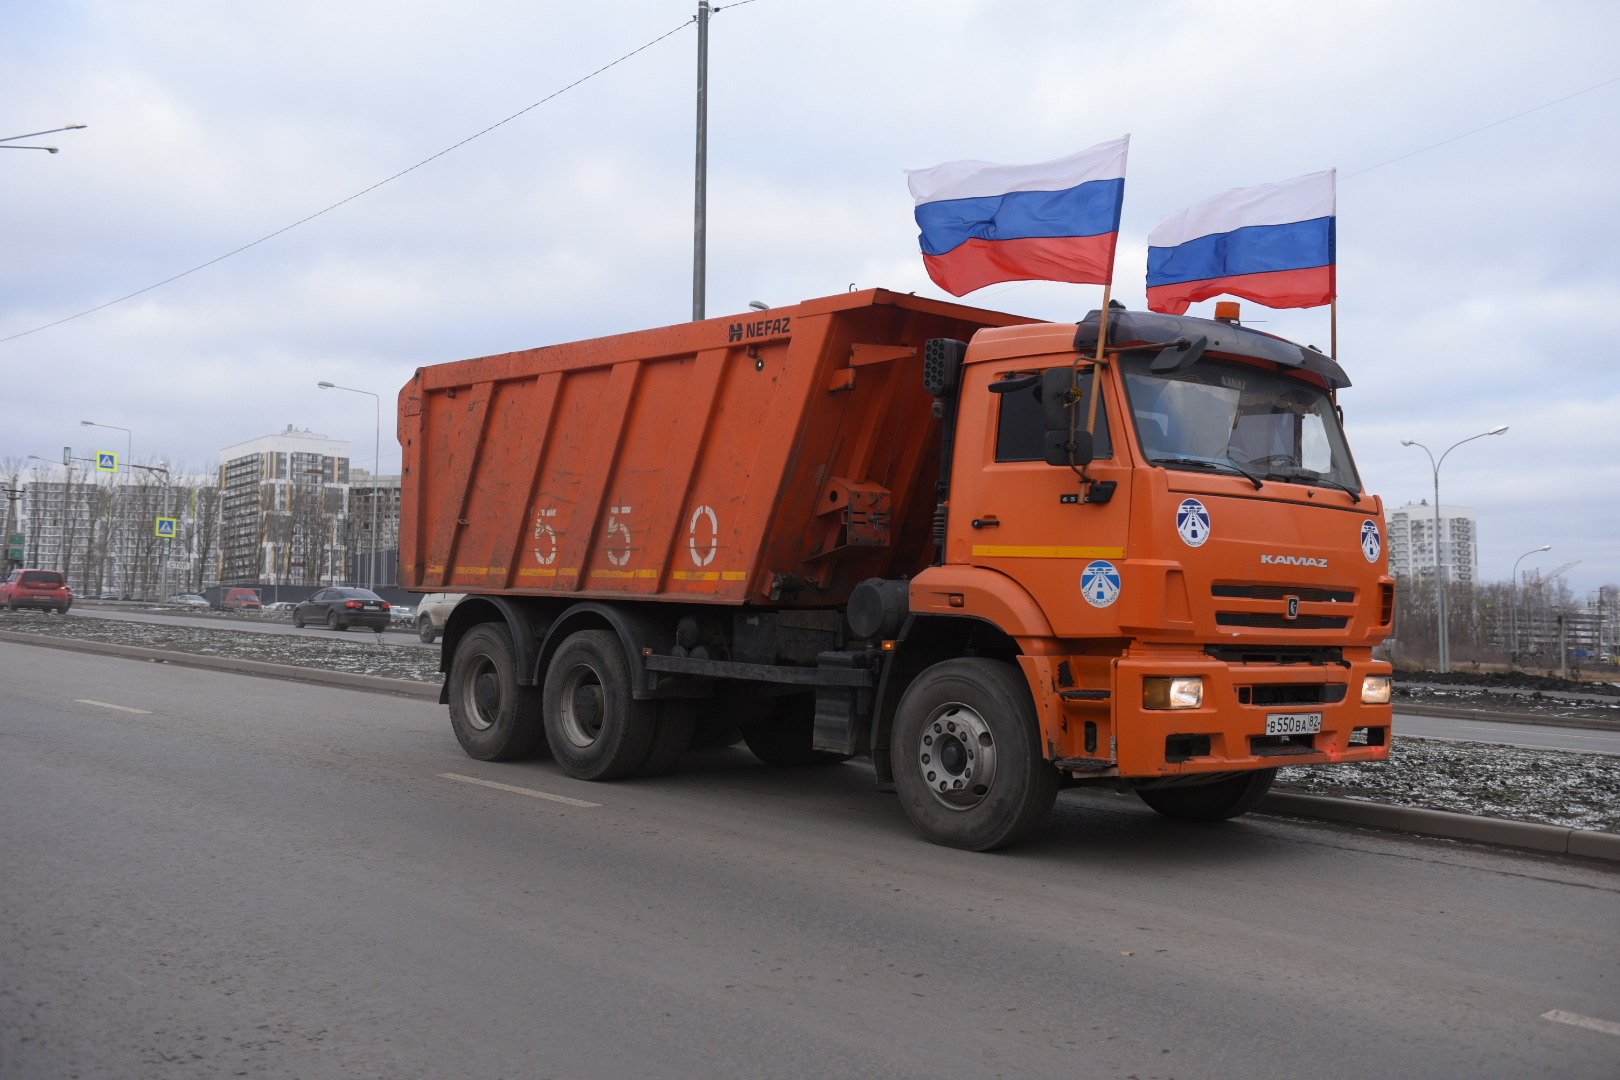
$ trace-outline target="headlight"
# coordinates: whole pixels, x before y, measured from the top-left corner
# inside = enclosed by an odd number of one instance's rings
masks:
[[[1197,676],[1150,677],[1143,680],[1143,704],[1145,709],[1154,710],[1194,709],[1201,707],[1203,694],[1202,678]]]
[[[1362,703],[1369,704],[1389,704],[1391,699],[1392,680],[1390,676],[1378,675],[1369,675],[1364,677],[1361,696]]]

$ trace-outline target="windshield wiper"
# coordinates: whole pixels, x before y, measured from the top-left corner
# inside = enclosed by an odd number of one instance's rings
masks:
[[[1229,459],[1225,462],[1217,462],[1204,459],[1181,457],[1155,457],[1148,460],[1152,464],[1188,466],[1219,471],[1232,471],[1249,479],[1257,490],[1263,486],[1261,480]]]
[[[1295,468],[1284,471],[1274,470],[1267,474],[1267,479],[1279,479],[1291,482],[1300,481],[1320,486],[1324,486],[1343,491],[1351,496],[1354,504],[1360,504],[1361,494],[1345,485],[1313,471],[1301,468]]]

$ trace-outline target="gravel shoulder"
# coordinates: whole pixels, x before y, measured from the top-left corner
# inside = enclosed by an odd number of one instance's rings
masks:
[[[1360,800],[1599,831],[1620,832],[1620,756],[1552,750],[1538,750],[1488,743],[1443,741],[1395,735],[1389,761],[1284,767],[1278,773],[1274,790]]]
[[[279,664],[348,672],[385,678],[441,683],[438,650],[393,643],[397,635],[384,635],[380,645],[375,634],[353,632],[351,637],[244,633],[234,628],[211,628],[107,619],[61,617],[30,611],[9,612],[0,609],[0,629],[10,631]]]

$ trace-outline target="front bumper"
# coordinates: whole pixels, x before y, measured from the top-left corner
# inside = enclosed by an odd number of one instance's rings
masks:
[[[1360,703],[1361,688],[1365,675],[1389,675],[1392,667],[1367,655],[1333,664],[1234,664],[1189,649],[1129,653],[1109,662],[1107,700],[1077,700],[1061,695],[1061,677],[1050,682],[1052,711],[1042,719],[1049,757],[1078,776],[1099,775],[1152,779],[1204,773],[1223,773],[1296,765],[1388,760],[1392,729],[1392,706]],[[1143,707],[1143,679],[1194,675],[1203,678],[1203,705],[1197,709],[1151,710]],[[1267,714],[1321,714],[1321,732],[1295,736],[1267,736]],[[1070,670],[1090,666],[1095,677],[1103,675],[1095,660],[1075,657]],[[1275,701],[1275,697],[1312,697],[1319,687],[1327,689],[1319,696],[1341,700]],[[1096,686],[1099,680],[1081,678],[1080,686]]]

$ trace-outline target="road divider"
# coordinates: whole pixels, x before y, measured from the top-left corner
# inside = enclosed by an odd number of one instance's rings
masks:
[[[1396,831],[1497,844],[1620,861],[1620,834],[1578,829],[1354,800],[1273,791],[1255,809],[1260,812],[1330,820]]]
[[[389,693],[438,701],[440,684],[385,678],[354,673],[174,651],[0,630],[0,642],[30,645],[154,662],[171,664],[295,681],[316,683],[366,691]]]
[[[453,773],[435,774],[441,777],[523,795],[580,807],[600,807],[602,804],[482,779]]]
[[[1610,731],[1620,731],[1620,721],[1585,717],[1572,717],[1533,713],[1477,710],[1399,703],[1394,705],[1398,734],[1398,718],[1403,714],[1425,717],[1446,718],[1529,725],[1535,725]]]

